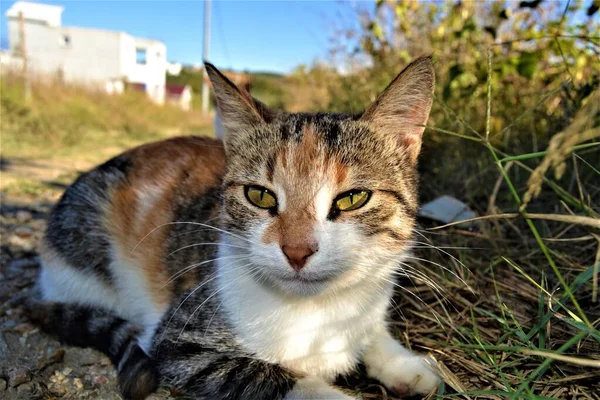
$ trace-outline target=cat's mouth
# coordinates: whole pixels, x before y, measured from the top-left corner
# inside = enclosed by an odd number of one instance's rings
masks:
[[[290,271],[287,273],[279,273],[269,274],[267,279],[262,280],[263,283],[268,282],[268,285],[286,293],[301,296],[309,296],[321,293],[333,284],[336,278],[336,276],[332,274],[320,273],[307,273],[303,271],[299,273],[292,273]]]
[[[314,277],[297,274],[296,275],[289,277],[281,277],[280,279],[285,282],[290,283],[304,283],[308,284],[325,283],[331,280],[331,277]]]
[[[291,276],[277,276],[273,282],[275,286],[287,293],[303,297],[315,295],[320,293],[328,287],[333,278],[328,276],[327,277],[319,276],[313,276],[302,274],[296,274]]]

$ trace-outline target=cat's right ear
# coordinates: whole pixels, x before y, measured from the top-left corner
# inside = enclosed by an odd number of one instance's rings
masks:
[[[239,88],[224,75],[211,63],[205,62],[204,65],[213,87],[216,103],[227,135],[242,131],[252,126],[271,121],[274,116],[274,112],[257,100],[251,97],[249,93],[244,90]]]
[[[398,143],[411,162],[415,165],[421,147],[422,137],[432,104],[435,76],[431,57],[420,57],[408,65],[388,86],[362,115],[361,120],[369,123],[376,131],[396,138]]]

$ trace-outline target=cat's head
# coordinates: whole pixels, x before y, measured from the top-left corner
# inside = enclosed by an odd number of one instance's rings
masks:
[[[212,65],[206,64],[226,134],[224,141],[228,162],[227,172],[224,178],[223,209],[223,226],[228,232],[223,238],[231,253],[243,260],[234,264],[265,284],[294,295],[310,295],[359,284],[363,281],[388,276],[410,244],[417,210],[417,182],[416,165],[425,124],[431,109],[434,75],[431,59],[427,57],[415,60],[401,72],[363,114],[357,116],[334,114],[296,114],[271,110],[234,85]]]

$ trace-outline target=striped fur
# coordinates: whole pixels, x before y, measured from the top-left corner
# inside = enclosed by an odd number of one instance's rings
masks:
[[[174,385],[194,399],[252,399],[351,398],[329,384],[337,375],[350,372],[362,359],[370,375],[398,393],[425,393],[436,387],[437,379],[426,359],[405,349],[389,335],[386,319],[396,271],[410,245],[417,206],[416,157],[429,111],[434,77],[430,58],[420,58],[404,70],[362,116],[334,114],[294,114],[272,111],[232,84],[210,64],[206,65],[227,134],[224,141],[196,137],[176,138],[134,148],[81,176],[65,193],[51,215],[42,253],[41,298],[32,303],[32,316],[47,331],[74,345],[94,347],[108,354],[118,369],[122,391],[127,398],[141,399],[158,384]],[[359,209],[345,212],[335,208],[335,198],[350,190],[369,191],[369,200]],[[264,187],[277,198],[277,206],[266,210],[250,203],[245,191],[249,185]],[[305,258],[293,268],[289,248]]]
[[[158,374],[153,360],[139,347],[137,340],[142,328],[125,320],[106,310],[51,302],[42,302],[33,297],[27,304],[30,318],[41,327],[43,331],[56,337],[63,342],[70,345],[84,347],[92,347],[106,354],[117,369],[120,387],[125,398],[137,400],[145,398],[156,389],[158,382]]]

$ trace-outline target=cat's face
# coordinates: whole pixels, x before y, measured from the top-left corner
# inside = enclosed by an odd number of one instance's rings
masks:
[[[240,92],[238,97],[227,81],[219,82],[220,75],[211,74],[228,135],[225,139],[229,170],[224,178],[223,221],[228,233],[224,238],[230,253],[240,257],[251,275],[265,284],[294,295],[310,295],[352,286],[367,280],[385,278],[397,264],[399,258],[407,249],[412,233],[417,206],[417,182],[415,166],[423,128],[412,122],[418,118],[421,125],[425,123],[429,109],[433,75],[432,71],[419,89],[422,98],[418,99],[414,87],[404,97],[416,104],[404,103],[390,111],[380,101],[395,102],[397,93],[391,98],[388,88],[379,101],[360,118],[328,114],[299,114],[273,113]],[[405,124],[397,134],[389,131],[397,128],[397,121],[389,124],[390,112],[395,113],[395,119]],[[430,61],[426,59],[427,68],[420,68],[420,74],[430,71]],[[397,111],[420,114],[403,118]],[[226,84],[226,91],[216,86]]]

